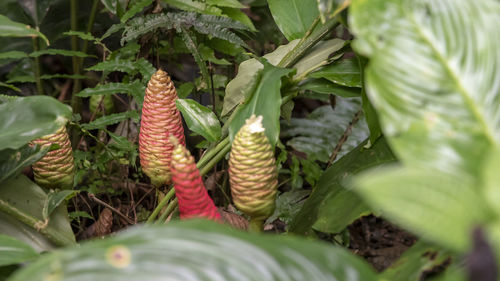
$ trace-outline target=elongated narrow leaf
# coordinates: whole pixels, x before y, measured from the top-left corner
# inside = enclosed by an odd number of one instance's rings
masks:
[[[45,280],[50,276],[58,276],[60,281],[71,280],[75,281],[92,280],[124,281],[133,280],[154,281],[167,280],[237,280],[282,281],[302,280],[306,281],[347,280],[353,281],[376,280],[376,276],[368,265],[343,248],[331,246],[325,243],[315,242],[294,237],[280,237],[239,232],[217,223],[206,221],[194,220],[170,223],[168,227],[144,227],[131,229],[113,237],[84,244],[80,247],[70,248],[49,253],[16,273],[9,281],[32,280],[30,281]]]
[[[259,115],[263,116],[263,125],[265,129],[265,132],[273,148],[278,139],[280,131],[279,120],[280,115],[281,97],[280,89],[281,87],[281,78],[291,73],[294,70],[283,68],[275,67],[265,60],[261,60],[264,66],[259,80],[249,100],[246,101],[239,110],[235,113],[234,117],[229,126],[229,132],[231,140],[245,122],[245,120],[254,115],[259,116]]]
[[[2,82],[0,82],[0,87],[5,87],[18,92],[21,92],[21,90],[13,85]]]
[[[332,40],[322,41],[312,48],[309,53],[297,62],[294,66],[297,70],[297,72],[294,78],[296,78],[303,75],[303,73],[312,71],[319,67],[323,65],[329,60],[331,55],[336,52],[342,49],[345,45],[346,41],[337,38]]]
[[[28,56],[25,52],[19,51],[7,51],[9,52],[4,52],[0,53],[0,59],[18,59],[25,58]]]
[[[44,96],[29,96],[31,97],[18,98],[11,101],[0,104],[0,150],[8,148],[17,149],[34,139],[45,135],[53,133],[67,122],[71,117],[72,112],[70,107],[61,103],[52,97]]]
[[[444,0],[438,1],[416,0],[383,0],[361,1],[352,2],[350,13],[350,24],[357,37],[354,46],[360,53],[369,57],[370,63],[366,71],[367,93],[378,113],[383,130],[397,154],[406,164],[425,165],[460,176],[466,174],[477,175],[482,169],[482,163],[489,147],[498,143],[500,138],[500,73],[497,68],[500,63],[500,34],[496,26],[500,26],[500,2],[492,0]]]
[[[176,102],[177,107],[181,112],[190,130],[199,134],[209,141],[214,142],[220,139],[221,133],[221,128],[220,123],[217,118],[215,114],[209,109],[201,105],[195,101],[191,99],[178,99]]]
[[[65,56],[84,57],[96,57],[79,51],[75,51],[60,49],[46,49],[44,50],[36,51],[29,54],[30,57],[38,57],[44,55],[60,55]]]
[[[109,115],[98,118],[95,120],[87,124],[82,124],[82,128],[88,130],[101,129],[107,127],[105,126],[116,124],[121,122],[130,118],[137,122],[139,122],[138,121],[140,117],[138,112],[136,111],[125,111],[127,112],[123,112]]]
[[[318,78],[324,78],[332,82],[343,86],[352,87],[361,87],[361,76],[357,58],[349,58],[336,61],[327,66],[326,66],[319,70],[310,74],[309,77]]]
[[[365,214],[370,210],[356,194],[353,194],[344,183],[345,179],[364,170],[377,166],[392,162],[396,160],[385,140],[380,138],[370,149],[363,149],[364,143],[361,144],[334,164],[323,173],[310,196],[306,201],[301,209],[289,225],[289,231],[293,233],[304,235],[314,235],[313,227],[328,233],[336,233],[348,226],[352,221]],[[347,201],[338,200],[343,198]],[[342,203],[340,205],[332,203]]]
[[[0,234],[0,247],[1,251],[0,258],[0,266],[3,266],[20,263],[35,259],[39,256],[37,252],[30,246],[12,237],[6,235]]]
[[[206,3],[211,5],[215,5],[221,7],[228,7],[241,9],[246,7],[237,0],[207,0]]]
[[[381,128],[380,126],[379,119],[371,101],[368,98],[366,91],[365,72],[367,61],[367,59],[358,55],[357,54],[359,64],[361,69],[362,85],[361,91],[363,111],[364,111],[365,117],[368,127],[370,131],[370,144],[374,143],[382,134]]]
[[[207,89],[211,89],[212,85],[207,66],[205,61],[201,55],[199,49],[198,51],[198,46],[195,34],[192,32],[184,28],[181,28],[181,37],[186,47],[192,55],[194,59],[200,70],[202,77],[202,88]]]
[[[358,88],[356,88],[341,86],[325,79],[321,78],[319,79],[309,79],[300,85],[300,89],[307,90],[317,93],[324,94],[330,94],[345,98],[352,97],[361,97],[361,90]]]
[[[92,34],[78,31],[67,31],[69,32],[64,32],[63,35],[70,36],[76,36],[83,40],[93,41],[97,40],[96,39]]]
[[[221,14],[221,9],[218,8],[199,1],[187,0],[162,0],[168,4],[173,6],[179,9],[190,12],[196,12],[204,14],[208,14],[219,15]]]
[[[318,12],[316,0],[268,0],[269,8],[277,25],[281,31],[289,41],[303,37],[314,21],[318,16],[319,12]]]
[[[48,39],[43,34],[36,30],[25,24],[20,23],[12,21],[7,17],[3,15],[0,15],[0,37],[39,37],[44,39],[48,46],[49,42]]]
[[[373,208],[382,212],[382,215],[428,240],[444,246],[451,250],[462,252],[466,251],[471,244],[470,234],[475,226],[483,224],[493,217],[485,201],[477,191],[473,178],[465,175],[460,177],[451,177],[447,174],[427,167],[413,168],[392,167],[384,169],[376,169],[359,176],[354,180],[355,191]]]
[[[97,86],[93,88],[87,88],[78,93],[77,96],[82,97],[87,97],[95,95],[109,95],[123,93],[131,94],[134,92],[144,91],[146,89],[141,82],[137,80],[131,83],[109,83]]]
[[[37,146],[26,145],[21,148],[16,150],[14,149],[5,149],[0,151],[0,183],[5,180],[18,174],[25,167],[34,163],[40,159],[46,154],[50,147],[46,147],[41,149]]]
[[[44,80],[57,79],[89,79],[89,77],[83,75],[73,74],[45,74],[40,76],[40,78]],[[35,83],[36,81],[34,76],[30,75],[22,75],[24,76],[19,76],[13,77],[6,82],[11,83],[29,83],[27,82]]]

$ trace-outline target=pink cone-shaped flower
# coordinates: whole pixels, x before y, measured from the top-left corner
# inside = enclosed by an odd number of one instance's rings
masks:
[[[75,170],[71,144],[65,126],[63,126],[55,133],[44,136],[39,139],[32,141],[33,144],[37,144],[43,147],[49,146],[53,144],[59,145],[59,148],[48,152],[46,155],[37,162],[32,165],[35,180],[41,187],[56,189],[68,189],[73,187],[74,172]]]
[[[173,146],[169,141],[169,136],[172,135],[178,139],[181,144],[185,144],[184,132],[180,113],[176,107],[177,94],[173,83],[167,73],[159,69],[151,78],[146,89],[142,112],[140,133],[139,136],[139,144],[140,160],[143,171],[151,178],[152,183],[156,186],[170,183],[170,165]]]
[[[176,143],[172,156],[171,168],[172,178],[179,206],[180,216],[181,219],[185,219],[195,217],[201,217],[219,221],[221,217],[211,198],[209,196],[203,183],[202,178],[192,156],[183,144],[179,144],[177,140],[172,137],[172,143]]]

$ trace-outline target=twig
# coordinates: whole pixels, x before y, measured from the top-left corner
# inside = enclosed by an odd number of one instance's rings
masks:
[[[352,127],[358,122],[360,117],[363,112],[361,108],[359,111],[357,111],[350,123],[348,125],[343,134],[339,140],[334,150],[331,155],[327,165],[327,167],[331,166],[331,165],[335,160],[342,147],[342,146],[347,140],[352,131]]]
[[[88,195],[90,199],[91,199],[99,204],[100,204],[110,209],[116,213],[124,219],[130,224],[133,225],[134,223],[130,218],[124,215],[118,210],[105,202],[99,199],[93,194],[89,193]]]

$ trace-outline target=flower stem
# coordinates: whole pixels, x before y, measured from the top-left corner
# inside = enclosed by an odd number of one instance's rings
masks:
[[[163,212],[155,224],[160,224],[164,223],[166,219],[178,206],[178,200],[176,197],[167,207],[165,211],[166,212]]]
[[[37,55],[34,59],[34,70],[36,85],[38,95],[42,95],[44,94],[42,82],[41,77],[41,72],[40,59]],[[39,42],[39,38],[37,37],[33,37],[32,39],[33,49],[35,52],[40,50]]]
[[[249,224],[249,230],[252,232],[262,232],[263,228],[263,223],[265,222],[261,219],[255,219],[251,218]]]
[[[175,194],[175,189],[172,187],[170,190],[163,198],[158,204],[157,206],[152,213],[148,218],[146,222],[148,224],[153,222],[158,215],[159,213],[168,202]]]

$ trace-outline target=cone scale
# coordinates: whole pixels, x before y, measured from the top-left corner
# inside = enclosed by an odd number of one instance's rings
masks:
[[[44,136],[31,142],[42,147],[50,146],[53,144],[57,144],[59,148],[48,152],[48,153],[37,162],[32,165],[35,181],[42,187],[54,189],[68,189],[73,187],[74,172],[75,170],[71,144],[65,126],[62,126],[56,133]]]
[[[221,217],[211,198],[210,198],[204,185],[200,174],[193,157],[191,155],[187,149],[174,138],[170,139],[175,146],[172,155],[171,169],[172,179],[178,201],[181,220],[196,217],[201,217],[217,221],[221,221]]]
[[[275,202],[278,180],[273,150],[265,134],[262,124],[262,116],[257,117],[253,115],[245,123],[235,136],[232,145],[229,162],[229,172],[232,197],[236,207],[250,217],[250,228],[254,230],[261,230],[263,222],[272,214],[275,208]]]
[[[181,144],[185,144],[184,133],[180,113],[176,107],[177,93],[173,83],[167,73],[160,69],[151,78],[146,89],[142,112],[140,133],[139,136],[139,144],[140,160],[143,171],[151,178],[153,185],[158,186],[170,183],[171,178],[170,171],[170,165],[173,147],[169,140],[169,136],[171,135],[178,139]]]

